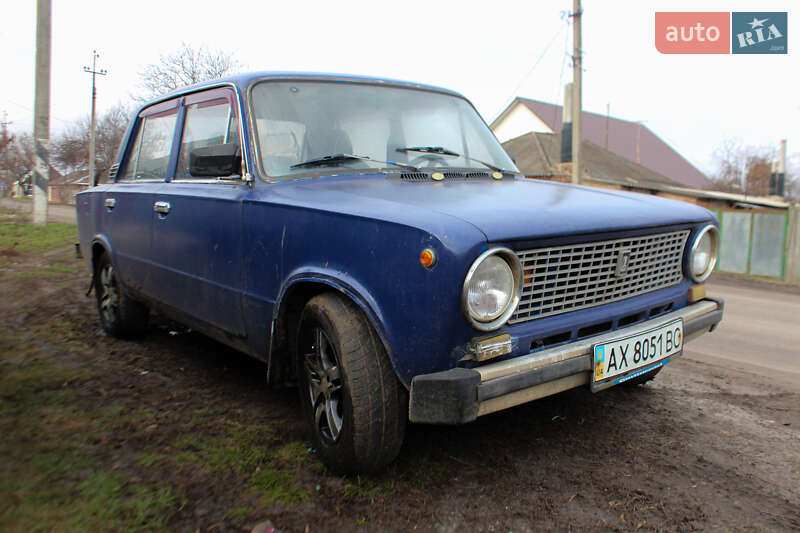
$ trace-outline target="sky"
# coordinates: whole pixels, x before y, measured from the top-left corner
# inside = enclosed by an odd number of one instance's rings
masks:
[[[571,61],[572,29],[568,15],[572,1],[442,0],[391,2],[350,0],[290,2],[143,0],[134,3],[103,0],[52,0],[51,136],[59,134],[70,122],[89,114],[91,99],[91,76],[82,70],[91,64],[92,49],[99,52],[98,68],[106,69],[109,75],[98,77],[98,113],[118,103],[130,103],[142,69],[185,43],[228,51],[248,70],[280,70],[341,73],[393,78],[436,85],[455,90],[469,98],[489,123],[518,95],[561,105],[564,85],[572,80]],[[615,117],[643,123],[706,174],[715,171],[714,151],[729,138],[749,146],[775,146],[786,137],[790,154],[800,152],[800,70],[794,30],[796,1],[583,0],[583,110]],[[656,11],[788,11],[788,55],[663,55],[655,49],[654,20]],[[0,67],[5,81],[0,89],[0,119],[10,122],[11,131],[31,131],[34,90],[36,0],[19,2],[4,2],[0,10]]]

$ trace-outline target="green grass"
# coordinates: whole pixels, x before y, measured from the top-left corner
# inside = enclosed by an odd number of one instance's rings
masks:
[[[49,277],[61,275],[67,273],[74,273],[78,271],[77,267],[68,266],[56,264],[52,264],[44,267],[27,270],[17,273],[12,276],[15,278],[23,278],[37,276],[44,276]]]
[[[252,514],[255,510],[250,507],[237,507],[229,509],[225,514],[230,518],[234,520],[240,520]]]
[[[276,439],[274,431],[271,426],[245,425],[226,420],[225,424],[228,428],[224,435],[214,438],[184,437],[173,442],[171,447],[177,451],[172,460],[177,468],[187,472],[202,468],[213,476],[228,476],[233,474],[249,478],[248,488],[255,494],[264,506],[275,502],[290,503],[298,503],[308,500],[311,491],[303,487],[297,475],[297,467],[310,460],[306,445],[299,443],[291,443],[275,448]]]
[[[343,494],[344,500],[353,500],[369,502],[373,502],[381,499],[391,494],[397,489],[398,483],[393,477],[384,479],[374,478],[362,478],[358,475],[353,481],[345,484]]]
[[[151,485],[127,479],[123,474],[109,469],[105,445],[110,430],[104,422],[117,415],[112,410],[87,408],[75,392],[74,385],[94,377],[91,371],[57,362],[37,349],[35,345],[7,330],[0,330],[0,469],[0,529],[11,531],[166,531],[168,519],[181,507],[181,498],[168,487]]]
[[[7,212],[4,214],[11,214],[15,216],[0,218],[0,250],[13,250],[18,253],[27,255],[41,253],[64,246],[78,241],[77,225],[68,223],[57,223],[51,222],[44,226],[36,226],[25,220],[24,214]]]

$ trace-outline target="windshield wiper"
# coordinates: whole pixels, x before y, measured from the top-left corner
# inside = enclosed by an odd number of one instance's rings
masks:
[[[319,166],[323,166],[351,161],[368,161],[396,166],[417,172],[419,169],[414,166],[391,161],[383,161],[364,156],[342,153],[338,153],[310,159],[290,166],[289,168],[298,168]]]
[[[410,152],[430,153],[440,155],[446,155],[458,157],[464,157],[464,158],[481,164],[494,171],[505,173],[509,171],[486,162],[472,157],[463,155],[443,147],[439,146],[412,146],[410,147],[405,147],[397,148],[396,151],[405,153]]]
[[[430,153],[444,155],[457,156],[461,155],[457,153],[440,146],[412,146],[410,147],[405,147],[397,148],[396,151],[401,152],[413,152]]]

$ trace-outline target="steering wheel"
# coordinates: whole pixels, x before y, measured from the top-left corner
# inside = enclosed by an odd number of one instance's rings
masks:
[[[448,160],[443,156],[439,154],[431,153],[424,153],[416,157],[407,164],[415,167],[419,167],[428,160],[433,160],[432,164],[429,165],[439,167],[437,166],[449,167]]]

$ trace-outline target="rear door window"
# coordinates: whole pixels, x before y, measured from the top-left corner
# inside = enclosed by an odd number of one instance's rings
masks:
[[[161,111],[157,109],[143,111],[140,115],[140,123],[136,138],[127,157],[124,173],[119,178],[124,180],[157,179],[165,179],[167,172],[177,115],[177,107]],[[174,107],[176,102],[171,103]]]

